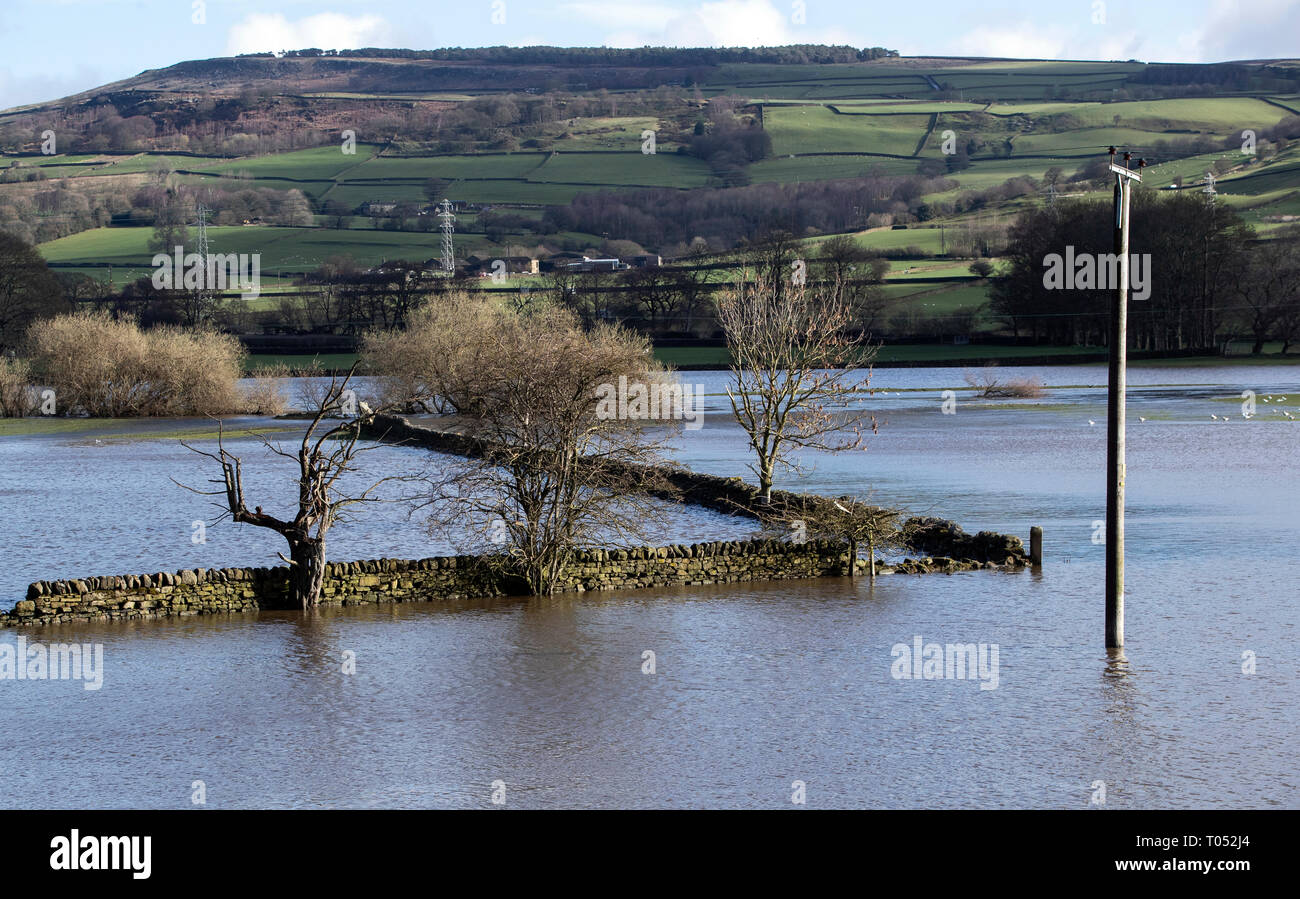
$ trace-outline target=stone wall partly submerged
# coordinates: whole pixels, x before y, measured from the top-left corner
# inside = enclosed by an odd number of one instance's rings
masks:
[[[187,569],[172,573],[103,576],[31,583],[26,596],[10,613],[0,612],[0,627],[40,625],[74,621],[131,619],[294,608],[288,597],[288,567]],[[848,547],[836,541],[785,542],[777,540],[749,540],[615,550],[581,550],[561,580],[561,591],[611,590],[848,575]],[[488,557],[452,556],[410,560],[388,559],[331,563],[326,566],[323,601],[326,605],[447,600],[521,594],[521,586]],[[879,568],[882,573],[952,572],[977,568],[1024,567],[1026,560],[1021,538],[987,532],[968,536],[954,522],[931,518],[912,520],[916,550],[931,555]],[[662,471],[673,499],[736,515],[755,517],[753,488],[738,478],[722,478],[667,466]],[[472,438],[416,426],[399,417],[380,417],[369,427],[368,437],[465,456],[476,456],[483,448]],[[773,490],[773,501],[800,500],[797,495]],[[856,570],[863,575],[869,562],[859,558]]]
[[[0,626],[33,626],[75,621],[131,619],[293,608],[287,597],[287,567],[268,568],[187,569],[176,572],[35,582],[13,612],[0,614]],[[801,545],[771,539],[580,552],[564,574],[561,590],[566,592],[763,581],[848,575],[847,546],[830,541],[810,541]],[[497,566],[478,556],[454,556],[409,560],[387,559],[327,564],[322,603],[329,605],[447,600],[517,594],[518,586]],[[995,563],[945,558],[929,558],[881,568],[881,572],[955,571],[999,566]],[[1002,564],[1014,568],[1023,565],[1023,557],[1011,556]],[[865,574],[866,560],[858,559],[858,574]]]

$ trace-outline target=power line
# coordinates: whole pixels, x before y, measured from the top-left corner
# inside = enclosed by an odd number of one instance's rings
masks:
[[[441,220],[442,242],[442,257],[441,262],[443,271],[450,273],[455,271],[453,236],[454,222],[455,218],[449,199],[444,198],[440,205],[441,212],[437,215]]]

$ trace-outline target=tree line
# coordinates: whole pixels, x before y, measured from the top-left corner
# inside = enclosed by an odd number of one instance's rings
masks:
[[[603,47],[499,46],[475,48],[446,48],[427,50],[391,48],[371,48],[332,50],[313,48],[283,52],[284,57],[312,58],[333,56],[343,58],[386,58],[492,62],[532,65],[709,66],[731,63],[800,64],[832,64],[866,61],[879,58],[899,56],[897,51],[879,47],[859,49],[846,45],[791,44],[782,46],[695,48],[664,47],[620,48]],[[273,57],[272,53],[254,53],[239,57]]]
[[[698,237],[715,249],[728,249],[757,240],[770,231],[786,231],[799,236],[850,231],[862,227],[869,213],[913,214],[923,195],[945,191],[954,185],[946,179],[919,175],[901,176],[870,174],[858,178],[796,183],[768,183],[732,188],[703,188],[687,191],[664,188],[580,193],[566,207],[548,207],[542,220],[559,231],[578,231],[596,234],[611,233],[648,247],[687,246]]]
[[[1130,253],[1150,257],[1150,298],[1129,301],[1129,333],[1134,347],[1142,350],[1220,349],[1224,341],[1245,334],[1258,354],[1268,338],[1282,340],[1285,349],[1300,337],[1300,235],[1295,228],[1262,241],[1232,208],[1201,193],[1135,190],[1132,196]],[[1005,321],[1015,335],[1059,345],[1105,345],[1111,290],[1099,283],[1066,290],[1044,282],[1048,258],[1071,249],[1075,258],[1109,256],[1113,251],[1113,211],[1109,200],[1069,200],[1024,212],[1009,231],[1004,268],[992,280],[989,309]]]

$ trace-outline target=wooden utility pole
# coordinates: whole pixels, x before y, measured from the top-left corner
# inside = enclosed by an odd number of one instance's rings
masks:
[[[1126,379],[1127,306],[1129,282],[1129,214],[1132,181],[1141,181],[1140,172],[1145,160],[1138,161],[1138,172],[1128,168],[1131,153],[1124,152],[1124,166],[1114,164],[1115,147],[1109,149],[1112,160],[1109,167],[1116,176],[1114,192],[1114,252],[1118,258],[1118,279],[1112,296],[1109,345],[1107,460],[1106,565],[1106,611],[1105,640],[1107,649],[1122,648],[1124,641],[1124,551]]]

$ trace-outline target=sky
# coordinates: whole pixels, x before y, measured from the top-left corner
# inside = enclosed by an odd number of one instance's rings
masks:
[[[369,46],[426,49],[451,46],[750,46],[798,43],[829,43],[892,48],[904,55],[952,55],[1061,59],[1135,59],[1160,62],[1203,62],[1300,56],[1300,0],[1146,0],[1132,5],[1105,0],[931,0],[922,3],[868,2],[861,0],[619,0],[351,0],[0,0],[0,108],[54,99],[177,62],[243,53],[305,48],[344,49]]]

